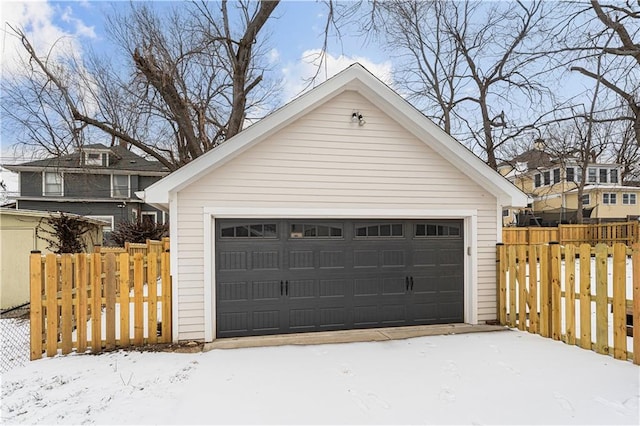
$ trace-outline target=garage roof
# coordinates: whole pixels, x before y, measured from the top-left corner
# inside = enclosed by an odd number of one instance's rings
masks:
[[[355,63],[315,88],[297,98],[241,132],[224,143],[150,186],[142,192],[136,194],[147,203],[168,210],[169,197],[170,193],[179,191],[209,172],[229,161],[336,96],[346,91],[355,91],[377,106],[407,130],[496,197],[501,206],[523,207],[527,205],[527,196],[506,179],[487,165],[472,152],[436,125],[428,118],[384,83],[359,64]]]

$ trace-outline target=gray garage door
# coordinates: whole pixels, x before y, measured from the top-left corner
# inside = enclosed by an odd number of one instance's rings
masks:
[[[216,220],[216,287],[217,337],[224,337],[365,328],[463,322],[464,253],[462,220],[340,220],[332,221],[288,219],[242,220]]]

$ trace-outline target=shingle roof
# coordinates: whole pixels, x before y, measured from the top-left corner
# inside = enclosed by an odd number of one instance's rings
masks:
[[[3,165],[9,170],[16,168],[30,167],[37,168],[60,168],[97,169],[103,169],[127,171],[168,172],[170,171],[158,161],[149,161],[125,148],[120,146],[108,147],[102,144],[90,144],[83,147],[85,149],[98,150],[106,150],[110,151],[109,167],[82,164],[82,151],[77,151],[68,155],[32,161],[15,165]]]
[[[527,163],[527,170],[533,170],[541,168],[546,168],[551,166],[555,164],[550,153],[537,149],[532,149],[517,156],[510,160],[504,162],[503,164],[508,164],[513,166],[517,163]]]

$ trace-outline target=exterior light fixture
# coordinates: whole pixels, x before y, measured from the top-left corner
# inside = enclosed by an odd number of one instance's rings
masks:
[[[363,116],[360,112],[353,112],[351,117],[351,121],[355,123],[356,122],[358,122],[359,126],[362,126],[367,123],[366,122]]]

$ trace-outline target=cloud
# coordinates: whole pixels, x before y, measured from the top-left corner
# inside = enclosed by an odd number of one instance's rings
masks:
[[[318,49],[304,51],[301,58],[298,62],[287,64],[282,70],[284,77],[284,84],[283,101],[287,102],[298,96],[304,92],[325,81],[339,72],[345,69],[352,64],[358,62],[373,74],[388,85],[393,86],[393,80],[392,75],[393,67],[391,61],[384,61],[380,63],[376,63],[365,57],[354,56],[352,57],[341,55],[337,57],[327,53],[319,71],[318,66],[321,58],[322,50]],[[310,85],[310,82],[317,73],[317,77]]]
[[[82,51],[79,38],[95,38],[95,32],[93,28],[84,24],[81,19],[74,17],[70,6],[63,10],[52,6],[49,2],[33,1],[12,1],[3,3],[2,8],[2,72],[11,74],[20,72],[21,68],[20,63],[27,57],[19,39],[15,35],[9,26],[23,30],[30,42],[40,55],[67,56],[81,57]],[[56,23],[56,19],[69,24],[73,30],[66,30]]]

